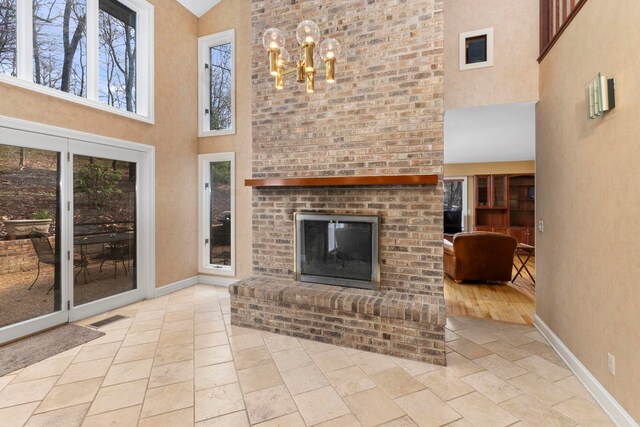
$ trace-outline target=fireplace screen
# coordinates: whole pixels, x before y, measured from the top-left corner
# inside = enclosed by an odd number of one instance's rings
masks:
[[[320,283],[342,286],[372,289],[377,289],[378,281],[378,216],[326,215],[322,214],[296,213],[296,278],[300,281]]]

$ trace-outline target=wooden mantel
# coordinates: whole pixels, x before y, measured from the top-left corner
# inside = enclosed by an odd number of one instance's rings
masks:
[[[309,177],[287,178],[245,179],[245,186],[250,187],[305,187],[336,186],[365,186],[388,185],[435,185],[438,181],[438,175],[395,175],[391,176],[355,176],[333,177]]]

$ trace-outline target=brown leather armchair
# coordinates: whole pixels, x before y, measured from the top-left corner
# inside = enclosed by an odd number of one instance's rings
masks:
[[[444,272],[459,283],[466,281],[498,281],[505,282],[511,280],[514,255],[517,244],[517,240],[513,237],[499,233],[485,232],[467,232],[454,234],[453,243],[444,239]]]

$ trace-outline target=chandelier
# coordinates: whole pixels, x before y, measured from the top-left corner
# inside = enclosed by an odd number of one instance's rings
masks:
[[[291,73],[297,73],[297,83],[306,83],[306,91],[312,94],[315,90],[315,78],[316,68],[314,62],[314,50],[320,39],[320,31],[316,23],[310,20],[304,20],[297,26],[296,37],[300,47],[299,59],[293,64],[290,54],[285,47],[285,37],[282,31],[276,28],[270,28],[265,31],[263,37],[263,44],[269,55],[270,74],[275,77],[276,89],[284,89],[284,76]],[[327,83],[335,83],[335,67],[336,61],[341,51],[341,45],[333,38],[328,38],[319,43],[319,54],[325,63],[326,77]],[[295,66],[295,68],[287,69]]]

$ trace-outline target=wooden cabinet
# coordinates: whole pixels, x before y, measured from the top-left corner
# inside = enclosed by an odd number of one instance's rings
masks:
[[[535,246],[535,229],[532,227],[509,227],[505,234],[515,237],[519,243],[523,243],[528,245]]]
[[[510,235],[516,238],[518,242],[534,246],[535,242],[535,176],[531,174],[523,174],[519,175],[484,175],[475,177],[476,188],[475,227],[476,231],[492,231]]]
[[[476,209],[505,209],[507,206],[507,175],[488,175],[484,176],[475,176],[476,186]]]

